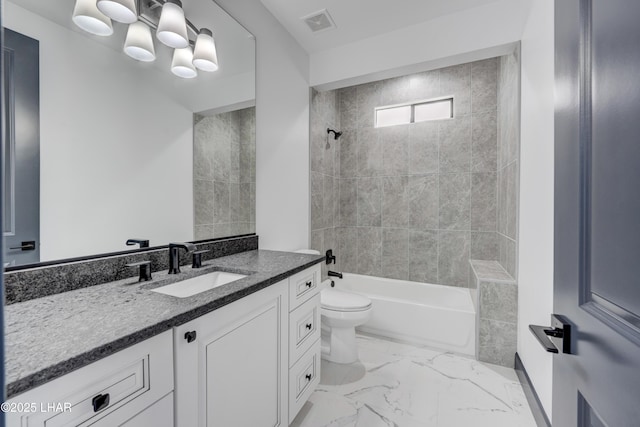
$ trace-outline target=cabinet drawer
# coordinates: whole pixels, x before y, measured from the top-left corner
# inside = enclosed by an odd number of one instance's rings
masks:
[[[92,425],[101,419],[119,413],[125,420],[168,393],[173,389],[172,331],[168,331],[157,336],[93,363],[11,399],[10,402],[22,403],[36,402],[39,410],[33,413],[15,414],[7,414],[7,425],[11,427],[29,427],[42,426],[51,427]],[[45,409],[50,402],[66,406],[67,410],[50,409],[46,411],[40,410],[43,404]]]
[[[291,423],[317,386],[320,380],[320,365],[321,361],[320,346],[318,339],[311,347],[289,371],[289,423]]]
[[[289,365],[292,366],[317,340],[320,336],[320,295],[317,294],[290,313],[289,330]]]
[[[71,405],[71,411],[62,413],[46,421],[46,427],[59,427],[71,425],[78,425],[110,407],[116,406],[126,400],[130,400],[149,390],[149,360],[148,355],[137,360],[130,365],[109,374],[103,380],[90,385],[78,393],[66,399]]]
[[[294,310],[300,305],[318,293],[320,282],[320,265],[316,265],[294,275],[289,278],[290,297],[289,298],[289,307],[290,311]]]

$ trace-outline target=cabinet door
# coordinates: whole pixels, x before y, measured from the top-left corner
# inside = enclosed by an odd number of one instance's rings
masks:
[[[211,427],[267,427],[284,426],[286,418],[287,338],[287,291],[286,282],[272,286],[186,324],[176,329],[177,426],[182,427],[206,426]],[[186,333],[196,332],[196,339],[190,343],[184,338]]]

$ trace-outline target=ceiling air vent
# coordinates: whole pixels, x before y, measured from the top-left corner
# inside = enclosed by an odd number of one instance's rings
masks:
[[[314,33],[324,31],[329,29],[336,28],[336,26],[333,20],[326,9],[323,9],[301,18]]]

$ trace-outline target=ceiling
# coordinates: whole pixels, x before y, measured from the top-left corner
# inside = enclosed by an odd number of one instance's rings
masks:
[[[431,20],[441,16],[484,5],[497,0],[301,0],[260,0],[297,41],[310,53],[329,49],[367,38],[386,33],[408,26]],[[300,18],[327,8],[338,28],[324,31],[314,34]]]

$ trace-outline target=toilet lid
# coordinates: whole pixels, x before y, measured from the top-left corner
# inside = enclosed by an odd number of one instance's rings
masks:
[[[361,311],[367,309],[371,306],[371,300],[365,296],[343,291],[332,289],[326,289],[321,292],[321,306],[326,309],[340,311]]]

